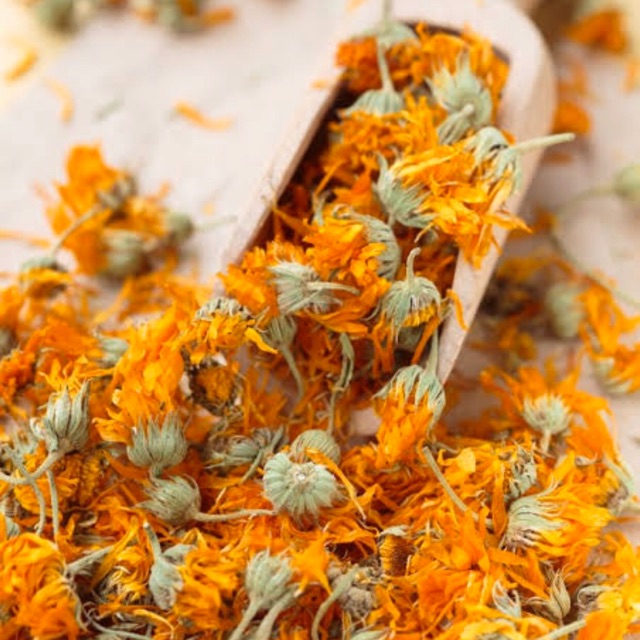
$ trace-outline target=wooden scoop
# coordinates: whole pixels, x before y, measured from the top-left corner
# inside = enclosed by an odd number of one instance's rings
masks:
[[[497,123],[521,141],[543,136],[549,132],[555,106],[555,79],[551,59],[541,35],[517,5],[532,11],[538,0],[520,0],[516,2],[496,0],[398,0],[393,11],[394,19],[411,24],[423,22],[435,29],[458,32],[468,28],[492,42],[496,50],[508,60],[510,68]],[[274,158],[241,220],[241,230],[232,240],[228,262],[239,261],[247,250],[264,238],[264,229],[274,204],[283,193],[340,90],[341,71],[333,63],[336,42],[327,56],[325,66],[308,92],[297,118]],[[454,273],[453,288],[461,300],[465,322],[470,325],[476,313],[508,234],[502,228],[493,228],[496,245],[484,259],[480,268],[476,269],[459,256]],[[451,314],[441,328],[437,375],[443,383],[449,376],[462,347],[466,332]],[[369,0],[351,14],[341,30],[338,41],[352,37],[376,25],[379,19],[379,3]],[[536,149],[522,158],[522,188],[506,202],[506,209],[516,214],[531,182],[542,152]],[[352,430],[359,434],[373,434],[377,429],[377,420],[373,410],[353,412]]]

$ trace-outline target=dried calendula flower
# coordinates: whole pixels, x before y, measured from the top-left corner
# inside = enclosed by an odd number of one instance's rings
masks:
[[[640,204],[640,162],[626,166],[615,174],[613,179],[612,188],[615,194],[628,204],[632,205],[636,205]]]
[[[341,457],[341,452],[340,447],[333,436],[326,431],[317,429],[310,429],[303,432],[292,441],[290,454],[292,459],[296,462],[303,462],[307,460],[305,453],[307,449],[313,449],[321,452],[335,463],[339,464]]]
[[[522,618],[522,608],[520,598],[517,591],[508,591],[498,579],[494,584],[492,590],[492,598],[495,608],[511,618]]]
[[[130,461],[137,466],[148,468],[152,476],[160,476],[165,469],[178,464],[185,458],[188,449],[188,445],[181,422],[176,414],[170,414],[165,417],[161,428],[157,420],[149,419],[145,425],[140,424],[132,430],[132,442],[127,448],[127,455]]]
[[[292,461],[286,453],[278,453],[269,460],[265,466],[263,480],[265,494],[277,511],[286,511],[297,519],[307,516],[317,517],[323,508],[332,506],[341,498],[341,492],[335,477],[327,468],[322,465],[311,462],[297,463]]]
[[[544,302],[544,308],[554,334],[560,338],[571,339],[577,337],[580,326],[585,318],[584,308],[579,298],[584,288],[574,283],[564,282],[558,282],[550,287],[545,293]]]
[[[458,59],[455,72],[451,72],[445,66],[436,72],[432,78],[426,81],[437,103],[441,105],[450,115],[438,126],[438,137],[441,144],[451,144],[462,138],[471,129],[478,129],[489,124],[493,111],[493,103],[490,92],[477,75],[472,71],[469,56],[465,51]]]
[[[374,192],[382,207],[387,217],[389,225],[399,222],[405,226],[423,228],[428,223],[428,216],[422,216],[417,213],[424,200],[422,189],[416,185],[409,187],[403,186],[401,181],[394,171],[393,166],[389,167],[387,160],[380,154],[378,154],[379,174],[378,179],[374,187]]]
[[[396,338],[403,327],[414,327],[424,324],[439,314],[442,299],[436,285],[430,280],[421,276],[416,276],[414,272],[414,263],[416,258],[421,252],[421,248],[415,248],[410,253],[407,259],[406,277],[402,280],[395,280],[380,302],[383,319],[390,324],[395,338]]]
[[[330,307],[339,301],[333,292],[342,291],[354,294],[359,293],[357,289],[338,283],[321,281],[319,274],[310,266],[290,261],[282,261],[270,268],[277,291],[277,299],[280,312],[286,315],[307,309],[315,313],[326,313]]]
[[[398,43],[410,41],[417,41],[417,37],[412,28],[405,24],[393,19],[393,0],[383,0],[382,18],[378,24],[371,29],[364,31],[361,35],[365,37],[375,37],[376,39],[385,50]]]
[[[377,56],[378,64],[382,85],[381,89],[371,89],[360,95],[354,103],[347,109],[342,112],[344,116],[349,116],[357,112],[363,112],[379,116],[383,116],[396,113],[400,111],[404,108],[404,98],[395,90],[385,55],[383,44],[378,40],[376,44],[377,48]]]
[[[149,511],[165,522],[175,526],[182,526],[190,521],[209,522],[223,522],[229,520],[260,515],[273,515],[272,510],[260,509],[249,509],[220,514],[201,513],[201,494],[198,486],[192,478],[174,477],[167,480],[154,478],[151,486],[147,490],[150,499],[139,505]]]
[[[237,435],[227,439],[220,439],[214,438],[209,441],[205,450],[205,456],[209,461],[207,467],[212,468],[228,469],[246,465],[250,466],[243,476],[241,483],[252,477],[265,460],[286,443],[286,436],[282,426],[276,429],[266,428],[259,428],[254,430],[250,437]]]
[[[507,497],[512,500],[518,498],[526,493],[533,486],[537,483],[537,468],[533,453],[529,450],[519,445],[517,449],[516,457],[511,466],[511,476],[508,482],[509,491]]]
[[[137,232],[124,229],[105,229],[101,237],[105,251],[104,265],[98,272],[102,275],[119,279],[141,274],[148,268],[149,260],[147,248],[143,237]]]
[[[557,624],[561,624],[568,615],[571,609],[572,604],[571,599],[561,572],[554,572],[552,578],[549,588],[549,593],[547,598],[537,597],[528,598],[525,603],[536,614],[546,618]]]
[[[570,425],[572,414],[569,408],[561,397],[552,393],[547,393],[534,398],[528,396],[524,398],[522,411],[521,415],[529,427],[542,434],[540,445],[542,452],[547,453],[552,436],[561,435],[567,431]]]
[[[485,170],[485,178],[494,183],[504,180],[508,181],[509,187],[508,192],[516,192],[521,188],[522,176],[521,156],[528,152],[571,141],[575,139],[575,135],[570,133],[564,134],[557,134],[513,144],[509,143],[503,133],[498,129],[492,126],[485,126],[478,131],[466,141],[466,146],[474,155],[476,167],[488,166]]]
[[[400,264],[401,254],[401,250],[395,235],[390,225],[379,219],[369,216],[352,213],[348,217],[364,224],[366,235],[368,242],[382,244],[385,248],[383,252],[376,257],[378,264],[377,272],[380,277],[393,280]]]
[[[90,421],[89,406],[90,384],[86,381],[72,399],[67,386],[56,396],[52,396],[48,401],[45,415],[42,420],[37,426],[37,433],[42,437],[49,453],[68,453],[74,451],[81,451],[88,442]]]
[[[167,243],[173,246],[179,246],[183,244],[192,237],[196,230],[196,228],[190,216],[178,212],[170,211],[165,214],[164,219],[165,228],[167,236],[166,239]]]
[[[184,583],[180,571],[179,566],[183,565],[185,556],[195,547],[191,545],[179,544],[163,551],[153,528],[146,522],[144,528],[151,546],[154,560],[149,577],[149,590],[157,606],[166,611],[171,609],[175,603],[177,594],[182,588]]]
[[[127,350],[129,346],[128,342],[124,339],[112,336],[100,336],[98,337],[100,349],[104,352],[101,361],[102,366],[108,368],[116,366],[116,365]]]
[[[554,487],[552,484],[548,489],[541,493],[520,497],[512,502],[508,511],[508,521],[506,529],[500,542],[500,546],[507,549],[513,549],[533,547],[539,539],[541,532],[557,530],[562,527],[562,523],[553,517],[558,513],[557,508],[540,500],[541,497],[553,491]]]
[[[259,552],[251,558],[247,566],[245,576],[245,589],[250,600],[240,622],[229,637],[229,640],[240,640],[256,615],[261,611],[270,609],[283,600],[288,602],[295,587],[292,583],[293,571],[287,559],[281,556],[272,556],[268,550]]]
[[[288,366],[296,384],[297,390],[297,401],[301,400],[304,395],[305,387],[305,383],[297,365],[292,351],[292,347],[297,331],[297,325],[295,319],[288,315],[279,315],[272,318],[264,330],[263,335],[265,342],[270,346],[277,350],[283,357]]]

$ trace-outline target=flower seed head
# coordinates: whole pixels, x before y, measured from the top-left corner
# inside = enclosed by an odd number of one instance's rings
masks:
[[[163,521],[175,526],[180,526],[194,519],[200,510],[201,502],[200,490],[192,478],[178,477],[173,477],[167,480],[154,478],[152,486],[146,490],[150,498],[140,505]]]
[[[552,393],[546,393],[535,398],[525,397],[523,404],[522,416],[528,426],[543,435],[543,451],[547,448],[549,439],[553,436],[564,433],[569,427],[572,415],[570,410],[565,403],[562,398]]]
[[[446,401],[444,387],[433,371],[418,365],[410,365],[399,369],[389,382],[377,393],[376,397],[383,398],[400,393],[407,402],[411,401],[417,405],[425,400],[428,404],[433,417],[433,423],[437,422],[444,408]]]
[[[427,82],[436,101],[450,114],[438,128],[438,138],[442,144],[451,144],[462,138],[469,129],[477,129],[486,125],[490,122],[493,110],[493,104],[490,92],[472,71],[468,54],[462,54],[458,60],[456,71],[452,73],[444,67],[434,74],[433,79]]]
[[[338,302],[332,291],[336,286],[331,283],[321,281],[319,276],[312,266],[290,261],[283,261],[270,268],[277,291],[277,299],[280,312],[285,315],[308,309],[315,313],[325,313],[334,304]]]
[[[550,487],[546,492],[521,497],[511,503],[508,514],[508,523],[500,544],[502,548],[513,550],[521,548],[534,546],[540,537],[541,532],[557,530],[562,527],[562,523],[554,519],[557,514],[557,509],[541,501],[541,498],[554,487]]]
[[[167,235],[167,240],[170,245],[177,247],[185,243],[195,233],[195,226],[192,220],[188,215],[170,211],[165,214],[165,227]]]
[[[505,589],[501,582],[498,579],[494,584],[492,590],[492,598],[495,608],[502,613],[512,618],[518,619],[522,617],[522,609],[519,595],[517,591],[510,592]]]
[[[180,463],[185,457],[188,449],[188,445],[181,422],[176,414],[169,414],[165,418],[161,429],[155,419],[150,419],[145,428],[141,425],[133,429],[132,444],[127,447],[127,454],[130,461],[137,467],[148,467],[152,476],[160,476],[165,469]]]
[[[549,288],[544,299],[544,306],[551,328],[556,336],[563,339],[571,339],[577,336],[581,324],[585,316],[584,310],[579,298],[582,288],[574,283],[558,282]]]
[[[440,294],[434,283],[426,278],[413,275],[413,262],[420,249],[415,249],[409,254],[407,269],[407,277],[403,280],[396,280],[382,298],[381,305],[382,313],[393,329],[396,339],[402,327],[413,327],[422,325],[438,314],[442,302]]]
[[[516,458],[511,468],[511,477],[509,480],[509,493],[508,497],[513,500],[523,495],[533,486],[537,483],[537,469],[533,453],[525,448],[518,446]]]
[[[209,461],[209,467],[231,468],[252,463],[258,459],[274,452],[284,444],[286,437],[282,426],[276,429],[266,428],[255,429],[249,437],[240,435],[236,435],[222,441],[215,439],[208,443],[205,451],[205,455]]]
[[[146,270],[148,265],[148,257],[144,241],[140,234],[132,231],[121,229],[106,229],[103,233],[102,238],[105,256],[105,266],[100,270],[100,274],[109,277],[120,279],[140,274]]]
[[[125,340],[120,338],[109,336],[102,336],[98,338],[100,346],[103,352],[103,356],[101,362],[105,368],[110,368],[116,366],[116,365],[127,350],[129,346],[128,342]]]
[[[149,576],[148,587],[156,605],[161,609],[166,611],[171,609],[175,603],[177,596],[184,584],[180,571],[178,567],[184,564],[185,556],[193,549],[191,545],[178,544],[168,549],[163,552],[156,535],[151,526],[147,523],[144,527],[150,542],[152,549],[154,561]]]
[[[259,552],[252,557],[247,566],[244,580],[246,590],[251,602],[261,603],[260,610],[268,609],[291,589],[291,580],[293,572],[286,558],[279,556],[271,556],[268,550]]]
[[[416,185],[406,188],[394,171],[393,166],[389,167],[387,160],[380,153],[378,157],[379,169],[379,176],[374,188],[374,192],[384,212],[387,216],[390,225],[397,222],[409,227],[423,228],[429,223],[429,216],[421,216],[416,213],[421,206],[424,200],[420,187]]]
[[[394,279],[400,264],[401,256],[401,251],[395,235],[389,224],[372,216],[356,214],[350,214],[348,217],[364,224],[366,232],[367,241],[371,243],[379,243],[384,245],[385,249],[381,254],[377,256],[378,266],[377,272],[379,276],[390,280]]]
[[[41,432],[48,452],[60,451],[69,452],[82,450],[88,441],[90,420],[88,407],[89,395],[89,383],[85,382],[72,400],[67,387],[60,393],[49,398],[45,415],[42,421]]]
[[[339,464],[341,457],[341,452],[340,447],[334,438],[327,431],[316,429],[309,429],[296,437],[291,446],[291,455],[293,460],[297,462],[304,462],[306,459],[305,453],[307,449],[313,449],[321,452],[335,463]]]
[[[615,194],[628,204],[633,205],[640,205],[640,163],[635,163],[627,166],[615,174],[613,181],[613,187]]]
[[[534,613],[549,620],[560,626],[571,610],[572,603],[561,572],[554,572],[549,591],[548,598],[534,597],[527,599],[526,604],[532,609]]]
[[[306,515],[317,516],[322,508],[331,506],[342,496],[335,478],[324,466],[310,462],[302,463],[294,463],[285,453],[278,453],[269,460],[265,466],[263,480],[265,493],[267,497],[278,511],[283,510],[291,514],[294,518],[298,519]]]

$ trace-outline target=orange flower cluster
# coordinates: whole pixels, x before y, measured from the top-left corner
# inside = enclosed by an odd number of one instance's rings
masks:
[[[273,213],[271,239],[249,251],[222,276],[227,295],[211,297],[206,287],[173,271],[182,244],[194,227],[155,198],[138,195],[132,176],[107,165],[96,148],[78,147],[69,154],[67,180],[46,212],[59,241],[52,251],[29,262],[0,294],[0,640],[36,638],[271,639],[556,639],[574,634],[579,640],[616,639],[638,626],[640,557],[612,524],[635,505],[633,483],[607,426],[607,402],[577,389],[577,371],[561,376],[526,366],[513,371],[486,370],[478,380],[494,404],[461,431],[447,430],[444,396],[465,393],[436,379],[437,329],[449,307],[447,292],[458,254],[479,264],[491,243],[491,226],[522,227],[501,205],[518,183],[519,149],[492,122],[508,69],[487,44],[472,36],[444,35],[391,23],[376,35],[345,43],[338,54],[345,70],[345,91],[336,110]],[[612,357],[616,382],[627,382],[635,372],[609,338],[633,325],[586,288],[576,331],[590,340],[591,358]],[[381,426],[374,442],[349,431],[353,410],[374,406]],[[108,307],[96,294],[117,281],[120,287]],[[56,252],[74,255],[76,271],[64,271]],[[524,290],[505,317],[531,301]]]

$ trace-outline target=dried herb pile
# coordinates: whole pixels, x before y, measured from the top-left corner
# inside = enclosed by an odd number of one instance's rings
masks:
[[[607,401],[578,389],[581,365],[591,359],[610,391],[631,392],[640,386],[640,349],[625,342],[640,320],[625,314],[611,285],[580,269],[551,233],[547,257],[516,260],[498,276],[503,285],[494,313],[495,344],[509,359],[474,380],[494,399],[490,408],[448,431],[445,408],[466,403],[464,387],[442,384],[436,376],[438,326],[457,305],[449,286],[458,255],[479,265],[491,245],[493,225],[526,231],[525,224],[502,208],[518,185],[520,154],[544,141],[515,141],[494,121],[509,68],[486,42],[468,33],[458,37],[386,21],[373,33],[342,44],[337,59],[345,69],[344,108],[338,109],[273,213],[272,237],[222,274],[222,295],[176,271],[181,248],[195,229],[187,217],[167,209],[159,196],[141,195],[131,174],[106,165],[97,147],[75,147],[68,157],[66,178],[46,210],[58,243],[25,264],[0,294],[0,412],[2,423],[0,494],[0,638],[306,639],[333,638],[543,639],[616,640],[637,626],[640,603],[640,562],[634,545],[613,525],[637,507],[632,480],[609,429]],[[583,355],[570,365],[540,369],[529,363],[541,325],[575,344]],[[353,410],[374,406],[380,427],[374,440],[362,443],[349,427]],[[618,173],[611,188],[620,198],[637,203],[640,191],[637,166]],[[117,285],[116,295],[105,305],[104,291]],[[542,280],[546,295],[528,283]]]

